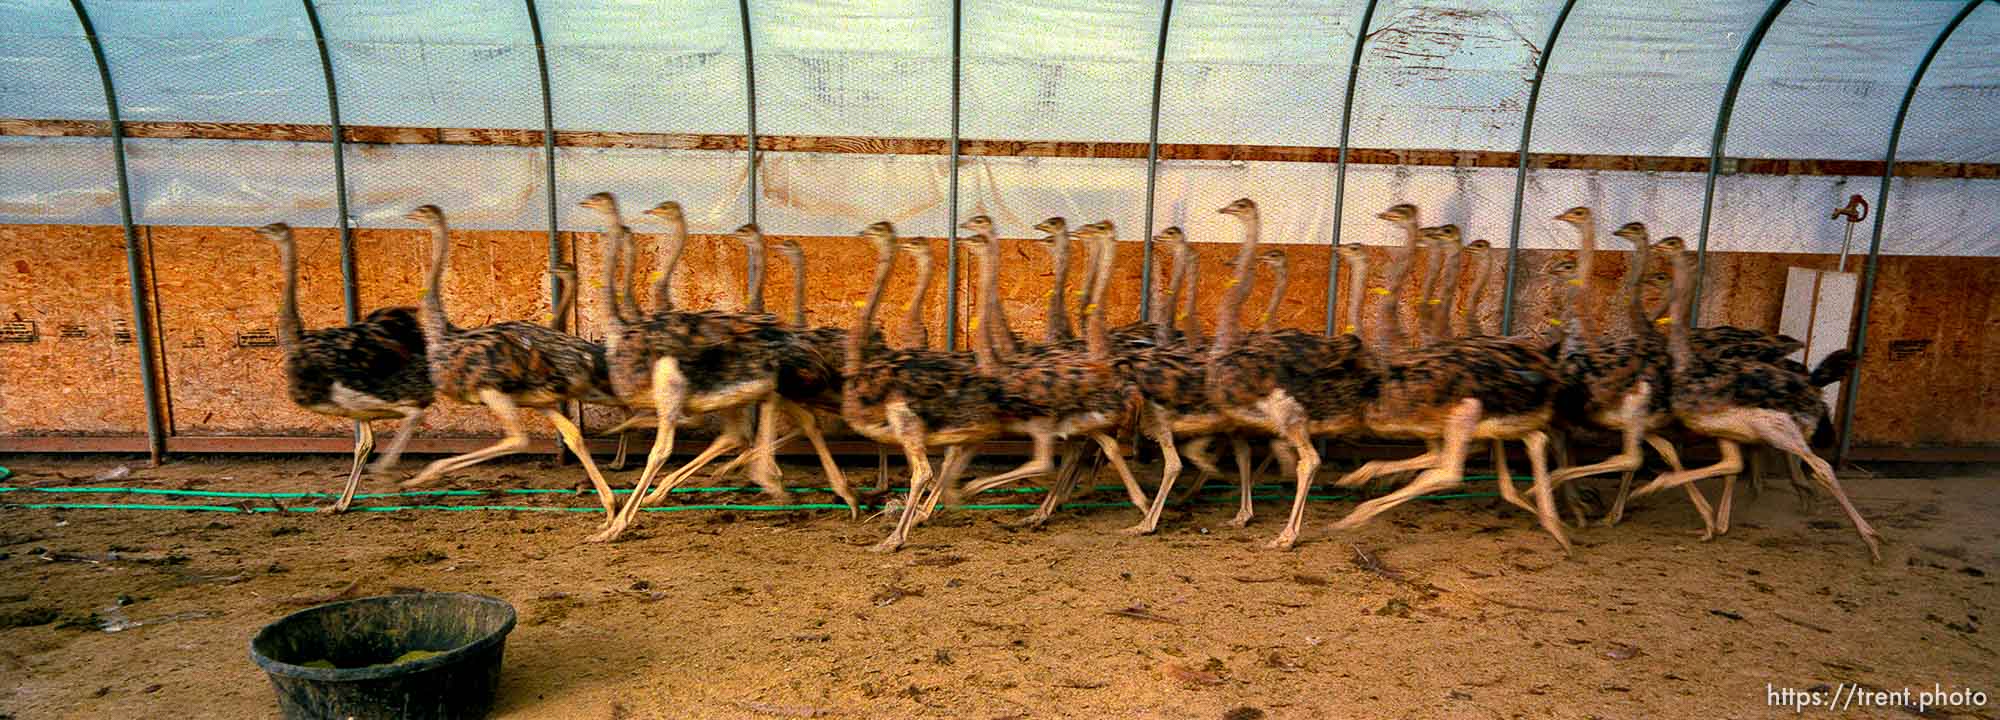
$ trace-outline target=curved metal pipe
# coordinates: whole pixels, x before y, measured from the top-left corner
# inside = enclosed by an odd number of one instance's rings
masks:
[[[133,217],[123,129],[115,87],[100,40],[81,0],[70,0],[96,65],[105,97],[114,155],[116,188],[124,241],[135,342],[137,346],[142,374],[142,391],[145,404],[149,455],[156,466],[164,456],[166,430],[161,407],[157,363],[154,353],[155,334],[149,319],[146,298],[146,279]]]
[[[962,45],[961,40],[962,0],[952,0],[951,61],[951,95],[948,203],[948,221],[945,230],[947,245],[946,311],[944,315],[944,349],[956,349],[958,293],[958,266],[957,237],[959,209],[961,90],[961,73]]]
[[[313,0],[301,0],[315,41],[322,68],[329,113],[336,202],[336,223],[340,245],[339,249],[343,288],[344,316],[349,325],[359,320],[358,275],[349,217],[349,200],[347,192],[344,157],[344,133],[339,106],[336,82],[326,38]]]
[[[548,266],[551,271],[548,281],[548,295],[551,314],[560,310],[555,305],[560,294],[553,271],[563,260],[563,249],[559,234],[557,194],[557,175],[551,87],[547,56],[536,0],[524,0],[532,38],[536,54],[543,126],[543,156],[545,169],[547,241]],[[584,426],[581,402],[566,403],[567,414],[580,427]],[[562,443],[555,443],[553,454],[559,464],[566,464],[567,454]],[[574,318],[566,318],[563,322],[567,323]]]
[[[1751,32],[1740,51],[1720,105],[1712,133],[1710,161],[1706,176],[1704,196],[1696,250],[1697,260],[1692,292],[1697,301],[1691,304],[1688,320],[1690,328],[1698,326],[1706,263],[1706,255],[1711,225],[1714,197],[1729,125],[1735,103],[1747,71],[1769,28],[1792,0],[1773,0]]]
[[[1174,0],[1165,0],[1157,39],[1151,95],[1144,210],[1140,300],[1140,318],[1156,322],[1163,321],[1153,317],[1152,298],[1154,244],[1152,239],[1153,233],[1159,146],[1159,129],[1162,98],[1163,71]]]
[[[547,240],[550,270],[554,269],[564,258],[558,230],[557,180],[551,89],[547,56],[537,6],[535,0],[524,0],[536,54],[540,90],[543,127],[543,151],[545,168]],[[555,279],[551,275],[549,291],[550,303],[555,302],[557,291]]]
[[[758,167],[757,99],[754,63],[754,55],[751,28],[749,0],[738,0],[744,56],[747,109],[746,147],[748,152],[747,195],[748,222],[753,223],[757,222],[758,179],[757,175]]]
[[[1856,326],[1858,330],[1852,350],[1857,357],[1865,355],[1867,330],[1878,273],[1878,265],[1887,206],[1901,135],[1915,94],[1934,59],[1963,22],[1986,0],[1969,0],[1937,35],[1917,66],[1902,98],[1892,125],[1884,158],[1884,166],[1875,204],[1869,251],[1864,268]],[[1834,460],[1836,466],[1844,461],[1851,447],[1852,426],[1858,391],[1859,364],[1843,382],[1838,443]]]
[[[1378,0],[1368,0],[1357,28],[1357,38],[1351,54],[1348,78],[1343,101],[1336,172],[1333,215],[1329,252],[1329,267],[1325,305],[1324,335],[1333,336],[1335,329],[1337,286],[1340,262],[1337,249],[1340,244],[1352,116],[1359,67]]]
[[[1514,315],[1514,300],[1517,284],[1517,265],[1523,219],[1523,207],[1531,141],[1539,98],[1549,61],[1576,0],[1565,0],[1551,28],[1536,64],[1536,69],[1526,108],[1518,151],[1516,180],[1502,299],[1501,335],[1510,334]]]

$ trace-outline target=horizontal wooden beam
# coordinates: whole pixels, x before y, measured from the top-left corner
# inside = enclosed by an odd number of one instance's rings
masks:
[[[126,137],[148,139],[196,139],[331,142],[330,126],[298,124],[125,121]],[[427,144],[541,147],[541,130],[375,126],[344,126],[345,142],[364,144]],[[884,155],[948,156],[947,139],[843,136],[759,135],[759,151]],[[963,139],[960,154],[975,157],[1019,157],[1145,159],[1146,143]],[[744,135],[581,131],[556,131],[556,144],[563,147],[746,151]],[[1244,145],[1171,143],[1160,145],[1161,160],[1183,160],[1336,163],[1338,147],[1318,146]],[[1703,173],[1709,165],[1706,157],[1554,153],[1534,153],[1529,166],[1538,169]],[[1349,160],[1352,164],[1514,169],[1517,154],[1504,151],[1350,148]],[[1864,160],[1733,158],[1734,175],[1880,177],[1884,163]],[[109,137],[108,121],[0,118],[0,136],[71,137]],[[2000,179],[2000,163],[1897,162],[1897,177]]]

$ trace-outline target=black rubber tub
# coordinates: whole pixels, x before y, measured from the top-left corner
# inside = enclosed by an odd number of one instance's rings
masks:
[[[499,681],[505,638],[517,623],[513,606],[497,598],[471,594],[438,592],[370,597],[317,606],[292,613],[264,627],[251,641],[251,658],[269,674],[283,717],[292,720],[399,718],[418,719],[484,718],[491,709]],[[414,650],[425,656],[406,658]]]

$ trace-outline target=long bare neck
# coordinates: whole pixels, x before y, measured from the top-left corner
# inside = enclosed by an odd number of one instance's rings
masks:
[[[1479,303],[1486,298],[1486,284],[1493,282],[1493,270],[1500,265],[1494,258],[1491,250],[1481,254],[1484,261],[1479,270],[1479,279],[1472,281],[1472,290],[1466,291],[1465,304],[1465,335],[1486,335],[1486,328],[1479,324]]]
[[[645,316],[643,310],[638,303],[638,292],[639,274],[637,258],[624,256],[625,240],[621,238],[616,241],[621,253],[620,262],[623,266],[624,272],[622,292],[618,293],[619,303],[608,307],[613,314],[622,314],[620,318],[630,323],[640,322]],[[620,223],[616,232],[622,235],[630,236],[630,228]],[[613,279],[609,277],[604,279],[607,286],[612,285]],[[670,308],[659,308],[665,310]]]
[[[1440,247],[1428,248],[1417,305],[1417,323],[1416,334],[1423,344],[1427,344],[1437,339],[1435,331],[1434,319],[1441,309],[1441,303],[1434,302],[1440,289],[1439,277],[1443,264],[1444,250]]]
[[[1416,262],[1418,246],[1422,244],[1418,239],[1417,219],[1413,217],[1403,221],[1403,248],[1400,255],[1392,253],[1388,276],[1383,278],[1383,289],[1390,293],[1388,324],[1383,326],[1380,335],[1389,348],[1401,349],[1408,341],[1409,334],[1403,329],[1403,314],[1396,311],[1395,300],[1403,291],[1403,286],[1410,283],[1410,263]]]
[[[1407,281],[1412,261],[1411,249],[1407,247],[1393,251],[1394,255],[1385,278],[1385,287],[1372,289],[1379,297],[1377,302],[1378,338],[1378,353],[1385,354],[1398,353],[1407,348],[1407,338],[1401,326],[1399,314],[1398,291]]]
[[[765,260],[764,244],[761,238],[754,238],[746,241],[746,283],[743,307],[745,313],[760,314],[765,313],[764,290]]]
[[[302,321],[297,310],[297,263],[295,242],[288,236],[278,242],[278,247],[283,278],[277,320],[277,330],[279,345],[289,354],[296,351],[302,344]]]
[[[1153,326],[1155,343],[1163,346],[1169,343],[1172,336],[1175,295],[1172,291],[1172,281],[1169,275],[1170,267],[1165,253],[1156,252],[1153,256],[1155,260],[1153,298],[1147,309]]]
[[[597,289],[599,300],[607,310],[607,322],[613,329],[621,329],[628,326],[639,318],[633,317],[629,318],[620,311],[619,291],[617,281],[620,263],[636,264],[626,256],[627,247],[630,243],[629,232],[620,232],[620,226],[610,225],[601,236],[603,246],[600,252],[600,271],[601,287]],[[606,332],[607,339],[617,336],[615,332]]]
[[[978,287],[980,307],[978,333],[986,338],[995,360],[1013,357],[1019,349],[1014,346],[1005,315],[1005,310],[999,296],[1000,251],[996,240],[989,235],[983,237],[985,245],[976,251],[980,261]]]
[[[1461,282],[1464,266],[1464,259],[1461,251],[1448,246],[1443,252],[1445,266],[1437,296],[1433,301],[1434,305],[1430,320],[1431,324],[1430,334],[1434,338],[1441,338],[1451,335],[1450,326],[1454,298]]]
[[[1565,353],[1576,352],[1582,349],[1582,343],[1590,336],[1584,329],[1584,323],[1580,316],[1582,299],[1586,293],[1580,263],[1575,270],[1579,275],[1565,279],[1563,289],[1562,316],[1560,320],[1561,345]]]
[[[998,239],[988,233],[984,238],[993,261],[982,268],[982,283],[987,282],[986,273],[992,273],[991,288],[986,293],[986,302],[991,303],[991,316],[981,326],[990,339],[997,357],[1004,358],[1016,355],[1019,349],[999,297],[998,282],[1000,248]]]
[[[434,348],[439,346],[449,326],[449,320],[441,298],[441,288],[447,265],[449,245],[448,228],[442,221],[431,224],[432,243],[431,264],[425,284],[421,307],[427,346]]]
[[[783,255],[789,264],[792,278],[791,291],[791,323],[794,327],[801,328],[807,327],[805,306],[806,302],[806,270],[803,257],[787,253]]]
[[[1668,334],[1669,352],[1675,368],[1686,368],[1691,362],[1691,349],[1686,318],[1690,315],[1693,299],[1691,258],[1688,252],[1676,252],[1672,258],[1673,278],[1673,293],[1669,305],[1670,328]]]
[[[1342,331],[1360,337],[1359,326],[1362,317],[1363,300],[1367,293],[1366,285],[1368,261],[1365,256],[1358,256],[1349,263],[1350,278],[1346,288],[1346,307],[1348,323]]]
[[[1192,345],[1199,345],[1202,341],[1202,333],[1198,317],[1194,311],[1197,305],[1197,294],[1199,286],[1199,262],[1191,247],[1184,243],[1176,250],[1176,265],[1175,280],[1177,287],[1175,291],[1179,301],[1175,326],[1185,323],[1181,329],[1186,342]]]
[[[1116,239],[1106,232],[1095,243],[1099,249],[1094,260],[1094,269],[1090,291],[1091,301],[1085,308],[1085,331],[1087,348],[1092,358],[1106,361],[1111,357],[1106,314],[1106,296],[1116,253]]]
[[[1244,217],[1244,236],[1235,260],[1235,266],[1231,280],[1219,309],[1212,353],[1217,356],[1233,348],[1238,339],[1240,323],[1239,315],[1250,294],[1260,230],[1258,217],[1254,216]]]
[[[1094,260],[1097,251],[1094,245],[1087,243],[1084,246],[1085,261],[1084,274],[1081,280],[1079,288],[1075,293],[1078,305],[1075,315],[1079,319],[1083,317],[1086,312],[1087,305],[1094,301],[1091,296],[1091,289],[1095,286],[1097,270]],[[1081,326],[1077,328],[1081,332]]]
[[[1053,279],[1046,314],[1045,341],[1051,343],[1061,342],[1074,337],[1075,333],[1068,311],[1066,298],[1071,261],[1070,254],[1070,238],[1066,230],[1052,234],[1051,251],[1053,266]]]
[[[977,366],[980,370],[990,372],[997,371],[999,367],[999,353],[994,342],[993,329],[998,310],[997,291],[997,251],[989,245],[983,248],[975,248],[972,257],[978,264],[978,304],[974,320],[974,327],[970,328],[970,341]]]
[[[915,264],[918,290],[912,297],[904,309],[905,315],[899,333],[909,348],[926,349],[930,347],[929,337],[924,315],[926,310],[925,301],[934,280],[934,262],[929,248],[925,247],[918,251],[911,253]]]
[[[673,309],[673,277],[686,246],[687,236],[685,221],[681,219],[669,219],[665,221],[666,230],[656,244],[655,265],[655,277],[651,289],[654,312],[664,313]],[[636,264],[636,253],[631,261]]]
[[[1595,222],[1590,222],[1580,225],[1579,248],[1577,263],[1577,280],[1586,285],[1594,275],[1594,258],[1596,251]],[[1577,328],[1579,332],[1594,335],[1597,329],[1596,312],[1591,293],[1585,291],[1577,294],[1573,303],[1580,320]]]
[[[1288,284],[1288,273],[1286,267],[1275,265],[1271,267],[1273,277],[1271,294],[1259,323],[1259,331],[1268,331],[1274,327],[1276,314],[1281,307]]]
[[[843,370],[846,377],[853,377],[859,374],[864,358],[863,350],[867,339],[874,327],[875,319],[894,264],[895,250],[891,248],[879,254],[875,270],[875,276],[868,296],[856,318],[856,324],[845,340]]]
[[[1643,280],[1648,272],[1649,256],[1647,243],[1643,240],[1634,240],[1634,249],[1628,267],[1623,289],[1628,294],[1627,313],[1630,331],[1636,334],[1652,332],[1643,299]]]

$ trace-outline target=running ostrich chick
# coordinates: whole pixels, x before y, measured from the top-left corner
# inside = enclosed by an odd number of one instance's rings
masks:
[[[425,338],[414,307],[377,308],[357,324],[304,331],[297,307],[298,275],[296,245],[292,230],[286,223],[273,223],[257,229],[258,235],[277,246],[284,280],[277,315],[278,342],[285,356],[284,367],[290,399],[301,407],[315,413],[354,420],[358,425],[351,470],[338,500],[328,510],[337,514],[348,510],[364,471],[364,463],[374,446],[373,420],[398,419],[402,421],[388,449],[365,471],[378,472],[394,467],[406,443],[435,398],[427,363]]]
[[[607,405],[621,404],[602,382],[607,376],[601,349],[586,340],[531,322],[509,321],[468,330],[451,324],[441,299],[450,243],[445,214],[437,206],[424,204],[404,216],[431,228],[431,255],[422,304],[423,329],[431,381],[439,393],[460,403],[481,403],[491,410],[505,435],[496,445],[433,462],[416,476],[403,482],[404,487],[421,487],[447,473],[526,449],[530,443],[518,419],[518,407],[539,409],[586,470],[610,521],[616,507],[611,490],[592,461],[580,431],[560,410],[566,403],[578,400]]]
[[[1720,461],[1711,466],[1664,474],[1634,493],[1635,497],[1710,477],[1732,475],[1742,471],[1740,443],[1766,444],[1800,459],[1811,469],[1812,478],[1835,498],[1866,545],[1873,560],[1880,563],[1879,535],[1848,499],[1830,465],[1811,451],[1805,437],[1826,415],[1826,405],[1810,378],[1769,364],[1740,358],[1705,356],[1693,350],[1686,321],[1693,298],[1692,260],[1687,252],[1673,254],[1674,297],[1669,316],[1668,346],[1672,365],[1671,402],[1675,416],[1687,429],[1716,439],[1721,453]]]
[[[1374,393],[1378,378],[1367,367],[1370,360],[1355,335],[1323,336],[1295,331],[1241,333],[1241,311],[1249,296],[1262,225],[1255,201],[1243,197],[1218,211],[1237,218],[1245,230],[1235,261],[1234,274],[1220,308],[1209,356],[1205,387],[1211,403],[1240,427],[1272,434],[1290,446],[1298,460],[1293,464],[1296,484],[1294,504],[1285,530],[1267,546],[1287,550],[1295,544],[1307,494],[1321,458],[1311,442],[1312,437],[1353,433],[1365,427],[1361,410]]]
[[[628,326],[613,314],[606,342],[613,385],[631,407],[653,407],[657,417],[656,437],[633,493],[603,531],[589,539],[594,543],[614,540],[633,523],[640,507],[657,501],[719,454],[746,444],[739,410],[756,407],[759,420],[751,476],[770,498],[783,504],[793,499],[774,479],[769,451],[775,444],[777,412],[788,411],[810,438],[818,431],[809,413],[786,402],[777,394],[779,369],[785,357],[809,351],[774,317],[760,313],[663,311],[655,313],[642,323]],[[660,484],[656,493],[646,494],[671,453],[677,426],[705,413],[724,413],[725,431],[707,449]],[[667,269],[655,283],[655,297],[669,296],[677,262],[685,242],[685,234],[671,222],[680,216],[678,204],[667,202],[648,211],[649,216],[667,218],[671,231],[662,236],[661,254],[668,259]],[[583,204],[605,216],[608,230],[616,224],[616,200],[604,192],[587,198]],[[828,473],[835,492],[854,509],[858,503],[840,473]],[[616,307],[614,269],[607,262],[603,292],[606,305]],[[754,226],[744,226],[738,235],[759,233]],[[607,241],[617,240],[618,232],[606,232]],[[615,252],[607,247],[604,257],[612,258]]]
[[[856,432],[872,440],[900,448],[911,469],[909,504],[899,516],[896,528],[870,551],[891,552],[900,548],[919,517],[923,498],[931,493],[935,477],[927,454],[929,447],[946,447],[943,465],[947,475],[968,463],[979,443],[998,435],[1009,422],[1020,419],[1008,414],[998,380],[980,370],[968,354],[922,348],[891,349],[862,341],[876,334],[875,320],[898,254],[894,226],[887,222],[876,222],[860,233],[878,252],[874,280],[843,348],[842,416]],[[974,344],[982,347],[981,359],[991,362],[991,347],[975,332]]]
[[[1039,477],[1055,469],[1054,448],[1059,437],[1080,436],[1095,441],[1121,478],[1134,505],[1143,508],[1151,503],[1124,463],[1118,441],[1110,435],[1127,421],[1136,389],[1116,363],[1106,323],[1104,299],[1116,253],[1115,229],[1108,220],[1084,226],[1077,235],[1093,249],[1090,296],[1094,301],[1085,307],[1084,349],[1047,345],[1030,352],[997,357],[990,363],[1005,395],[1028,419],[1008,429],[1029,436],[1033,443],[1032,459],[1013,470],[973,481],[965,489],[969,495],[1006,484]],[[990,218],[981,215],[969,219],[961,226],[974,234],[963,240],[980,264],[980,326],[991,330],[1005,315],[998,296],[999,250]],[[998,344],[997,331],[980,334],[975,328],[975,340],[986,337],[988,343]],[[1053,509],[1047,501],[1040,511]],[[1052,497],[1064,488],[1052,489]]]
[[[1382,332],[1369,367],[1376,374],[1376,394],[1367,400],[1362,414],[1371,433],[1386,437],[1410,437],[1438,442],[1428,453],[1402,461],[1370,461],[1337,482],[1341,487],[1355,487],[1380,474],[1421,469],[1429,470],[1393,493],[1364,502],[1334,526],[1349,530],[1396,506],[1427,493],[1454,487],[1462,483],[1464,448],[1453,446],[1474,440],[1519,440],[1526,446],[1534,478],[1535,514],[1543,528],[1568,552],[1570,545],[1554,507],[1553,486],[1547,473],[1547,427],[1552,416],[1558,372],[1535,339],[1516,337],[1468,337],[1444,339],[1413,351],[1400,350],[1401,336],[1396,327],[1396,294],[1383,291],[1377,307]],[[1418,209],[1399,204],[1379,216],[1414,233]],[[1408,276],[1412,255],[1407,247],[1396,255],[1389,274],[1391,285],[1399,285]],[[1453,431],[1466,412],[1475,416],[1468,434]],[[1523,504],[1507,482],[1499,488],[1510,503]],[[1295,499],[1295,516],[1299,516],[1302,497]]]

